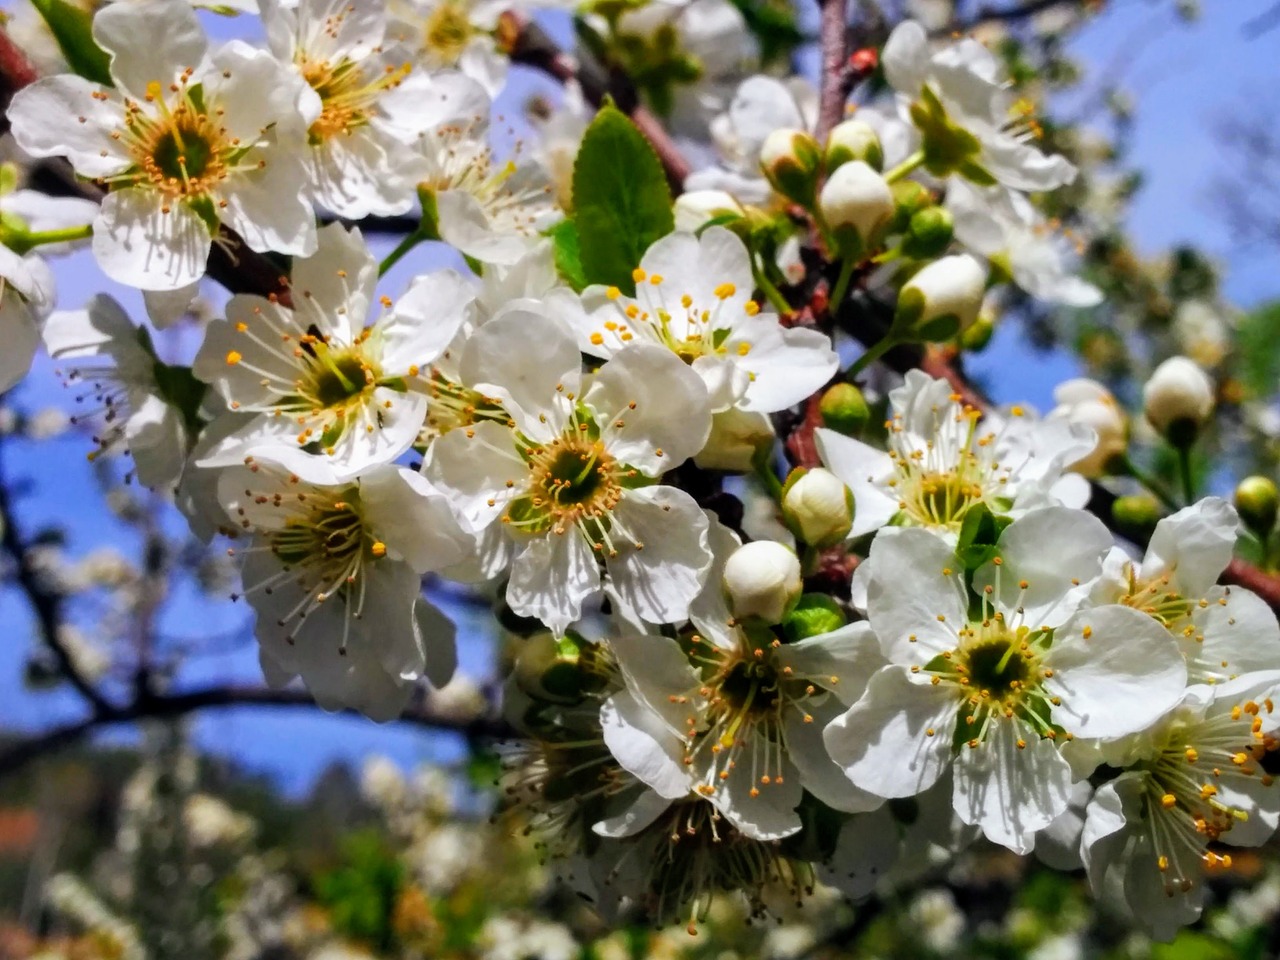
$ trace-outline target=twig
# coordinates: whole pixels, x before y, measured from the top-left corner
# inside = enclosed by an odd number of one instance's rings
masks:
[[[820,100],[818,120],[815,135],[818,142],[823,143],[830,130],[843,119],[851,81],[848,61],[847,0],[820,0],[820,33],[821,55]]]
[[[513,11],[504,14],[505,32],[510,36],[509,53],[512,61],[536,68],[564,83],[572,81],[579,83],[586,101],[598,108],[607,96],[611,97],[619,108],[626,112],[650,142],[662,163],[674,192],[679,193],[691,171],[691,166],[658,119],[640,103],[638,93],[630,79],[622,71],[610,70],[590,59],[579,60],[563,52],[540,27],[523,14]]]
[[[145,696],[127,707],[62,725],[22,741],[0,752],[0,777],[14,773],[33,761],[78,742],[99,728],[149,719],[171,719],[204,710],[243,706],[286,708],[316,708],[315,701],[307,691],[298,689],[275,690],[255,687],[213,686],[179,694]],[[504,722],[488,717],[460,720],[432,708],[429,703],[405,710],[398,722],[434,729],[451,731],[466,737],[498,739],[512,735],[512,729]],[[349,712],[333,716],[359,716]]]

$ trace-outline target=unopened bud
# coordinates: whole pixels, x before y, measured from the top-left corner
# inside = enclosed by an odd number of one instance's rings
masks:
[[[824,594],[807,593],[802,596],[792,611],[786,615],[781,624],[784,634],[789,642],[797,642],[809,637],[822,635],[838,629],[847,624],[847,618],[839,604],[835,599]]]
[[[535,700],[554,703],[575,703],[581,699],[583,691],[583,674],[578,662],[575,646],[572,641],[557,641],[550,632],[542,632],[530,637],[521,644],[513,670],[514,680],[522,691]]]
[[[870,411],[862,392],[854,384],[838,383],[829,388],[823,395],[820,401],[820,413],[825,426],[841,434],[852,437],[859,437],[870,419]]]
[[[1145,494],[1118,497],[1112,505],[1112,516],[1120,531],[1128,535],[1149,535],[1161,517],[1160,505],[1153,496]]]
[[[829,133],[825,147],[824,160],[828,177],[841,166],[851,161],[863,161],[877,171],[883,170],[883,151],[879,137],[874,129],[866,122],[856,119],[850,119],[836,125]]]
[[[803,130],[785,129],[774,130],[766,138],[761,149],[760,163],[763,173],[776,191],[807,208],[813,207],[816,191],[816,182],[820,165],[820,151],[814,138]]]
[[[1245,478],[1239,483],[1234,493],[1234,503],[1241,518],[1258,537],[1265,541],[1274,530],[1280,505],[1280,493],[1275,482],[1267,477],[1256,475]]]
[[[916,212],[909,220],[902,243],[903,254],[915,259],[931,259],[941,255],[951,243],[953,237],[954,223],[952,213],[943,207],[930,206]]]
[[[681,194],[674,202],[674,217],[676,231],[695,232],[709,223],[714,222],[723,224],[727,221],[744,217],[746,212],[742,205],[728,193],[720,190],[697,190]]]
[[[796,554],[784,545],[770,540],[747,542],[729,557],[724,570],[724,584],[734,616],[740,619],[756,616],[771,624],[779,623],[795,604],[802,592],[801,567]]]
[[[1176,356],[1166,360],[1158,366],[1143,388],[1144,412],[1149,422],[1172,444],[1179,447],[1185,447],[1193,443],[1201,427],[1211,416],[1214,406],[1214,386],[1208,375],[1192,361],[1184,357]]]
[[[796,468],[788,478],[783,490],[782,505],[783,518],[791,531],[804,542],[821,549],[838,544],[846,538],[852,526],[855,507],[852,493],[836,475],[823,468]]]
[[[895,206],[890,188],[884,178],[865,162],[854,160],[844,164],[830,176],[822,189],[819,200],[820,212],[834,240],[841,259],[862,257],[877,246],[894,214]]]
[[[935,200],[929,190],[915,180],[900,180],[890,186],[895,204],[895,213],[891,232],[897,233],[906,231],[911,219],[916,213],[933,205]]]
[[[695,458],[696,465],[702,469],[738,472],[748,472],[752,469],[755,458],[759,453],[772,448],[776,435],[769,417],[763,413],[745,411],[733,407],[713,415],[711,433],[701,452]]]
[[[1110,391],[1103,385],[1087,378],[1078,378],[1063,382],[1054,390],[1054,398],[1057,405],[1049,415],[1049,419],[1062,419],[1091,428],[1097,436],[1097,444],[1092,452],[1069,467],[1085,477],[1094,478],[1114,471],[1108,466],[1125,454],[1128,444],[1128,423],[1124,412]]]
[[[971,326],[978,316],[985,293],[986,272],[976,259],[966,254],[944,257],[925,266],[905,284],[899,297],[894,322],[894,330],[899,335],[927,341],[941,341],[955,336]]]
[[[980,352],[988,346],[994,335],[997,325],[994,315],[986,311],[981,311],[976,321],[969,327],[961,333],[960,340],[961,347],[967,351],[975,353]]]

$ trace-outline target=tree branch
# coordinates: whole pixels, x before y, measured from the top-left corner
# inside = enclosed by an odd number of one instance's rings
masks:
[[[820,31],[821,65],[819,114],[815,134],[818,144],[824,143],[830,130],[843,119],[851,82],[851,73],[848,61],[848,21],[847,0],[820,0]]]
[[[316,708],[315,701],[306,690],[227,686],[211,686],[179,694],[145,696],[129,706],[53,728],[0,751],[0,777],[12,774],[48,753],[71,746],[100,728],[150,719],[175,719],[198,711],[243,706],[282,708]],[[427,703],[407,709],[396,722],[437,730],[445,730],[470,738],[499,739],[513,735],[513,731],[504,721],[488,717],[465,719],[453,717]],[[353,711],[330,716],[361,716]]]
[[[508,41],[509,55],[512,61],[534,67],[564,83],[575,81],[579,84],[586,100],[595,107],[600,107],[607,96],[612,98],[618,107],[628,114],[653,147],[663,166],[673,190],[677,194],[682,191],[684,181],[692,171],[690,164],[666,131],[659,119],[640,102],[639,95],[632,81],[621,71],[608,69],[592,59],[579,60],[562,51],[546,33],[525,15],[515,11],[504,14],[504,32],[510,37]]]
[[[47,647],[54,657],[59,671],[92,708],[95,718],[114,713],[115,707],[80,671],[62,636],[64,596],[40,573],[33,547],[22,538],[13,510],[10,489],[0,476],[0,544],[15,564],[14,579],[27,598]]]

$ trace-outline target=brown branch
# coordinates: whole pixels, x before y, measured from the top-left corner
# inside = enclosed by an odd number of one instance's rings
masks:
[[[640,103],[639,94],[631,80],[623,71],[607,69],[592,59],[579,60],[562,51],[546,33],[525,15],[515,11],[504,14],[500,34],[506,37],[506,44],[511,60],[538,69],[563,83],[577,81],[587,102],[598,109],[609,96],[621,110],[627,113],[649,141],[661,161],[674,193],[682,192],[684,181],[692,171],[690,165],[656,116]]]
[[[315,700],[305,690],[228,686],[212,686],[180,694],[144,696],[130,706],[62,725],[31,737],[0,751],[0,777],[12,774],[34,761],[54,751],[74,745],[99,728],[149,719],[174,719],[199,711],[243,706],[277,708],[316,708]],[[449,731],[470,738],[499,739],[513,735],[511,728],[501,720],[483,716],[469,719],[457,718],[431,706],[429,700],[422,705],[408,708],[396,722],[432,729]],[[350,711],[331,716],[360,716]]]
[[[851,73],[848,61],[848,23],[847,0],[820,0],[820,35],[821,57],[820,98],[819,112],[815,136],[820,144],[824,142],[830,130],[844,118],[845,106],[851,84]]]

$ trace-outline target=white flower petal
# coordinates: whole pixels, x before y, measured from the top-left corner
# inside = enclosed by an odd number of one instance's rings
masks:
[[[950,765],[952,741],[960,707],[954,691],[945,684],[914,683],[907,667],[887,666],[873,675],[862,698],[827,727],[823,737],[829,753],[856,787],[886,798],[915,796],[934,784]]]
[[[1179,702],[1186,687],[1187,669],[1174,640],[1158,621],[1128,607],[1112,605],[1081,611],[1055,632],[1053,644],[1043,661],[1044,668],[1054,673],[1043,681],[1045,690],[1063,701],[1053,709],[1053,719],[1078,737],[1116,738],[1144,729]]]
[[[516,615],[537,618],[558,636],[563,636],[569,625],[581,618],[583,601],[600,587],[600,576],[594,553],[584,537],[575,528],[563,533],[548,532],[533,539],[518,553],[513,561],[506,594],[507,601]]]
[[[600,720],[603,740],[621,767],[643,782],[665,801],[687,797],[692,789],[691,778],[683,761],[685,752],[683,743],[647,705],[641,703],[628,691],[622,690],[607,699],[600,708]]]
[[[667,485],[627,490],[612,514],[621,534],[616,536],[617,556],[606,556],[605,561],[615,589],[626,605],[646,621],[653,623],[674,623],[686,618],[691,604],[701,590],[712,562],[708,541],[708,520],[693,499],[683,491]]]
[[[1063,507],[1047,507],[1032,512],[1014,521],[1001,534],[998,546],[1000,565],[989,563],[974,573],[974,589],[979,591],[992,584],[994,601],[1009,614],[1020,607],[1025,624],[1033,627],[1058,625],[1079,605],[1090,582],[1100,575],[1103,556],[1113,544],[1113,537],[1100,520],[1088,513]]]
[[[1223,498],[1208,497],[1161,520],[1156,526],[1141,567],[1141,576],[1146,579],[1170,574],[1178,592],[1189,598],[1199,598],[1210,590],[1232,557],[1240,524],[1235,508]]]
[[[482,530],[498,519],[515,493],[528,479],[528,467],[515,453],[513,436],[509,428],[493,422],[482,422],[467,428],[453,430],[434,440],[423,472],[450,500],[459,516],[474,530]]]
[[[360,476],[362,515],[368,527],[389,549],[388,556],[403,560],[419,575],[463,562],[473,542],[459,527],[444,496],[433,488],[424,477],[403,467],[384,466],[371,469]]]
[[[1034,730],[1018,721],[996,721],[989,725],[986,737],[976,748],[962,745],[954,763],[954,799],[956,812],[962,821],[980,827],[988,839],[1020,854],[1029,853],[1034,846],[1036,833],[1047,826],[1067,809],[1071,785],[1071,769],[1051,739],[1038,737]],[[1025,747],[1018,747],[1020,737]]]
[[[166,90],[185,69],[200,67],[205,54],[207,41],[192,7],[186,3],[174,3],[167,0],[134,0],[129,3],[118,3],[105,7],[93,18],[93,37],[100,46],[111,55],[110,71],[118,86],[138,101],[148,93],[148,84],[157,83]]]
[[[700,376],[674,354],[663,348],[650,345],[632,345],[621,351],[602,367],[591,383],[584,402],[595,411],[604,444],[609,453],[650,477],[674,468],[703,449],[711,430],[711,415],[706,389]]]
[[[127,170],[133,161],[111,133],[123,126],[123,112],[119,99],[102,86],[74,75],[64,74],[39,80],[14,94],[8,113],[13,136],[23,150],[36,157],[66,156],[77,172],[86,177],[107,177]]]
[[[560,434],[578,397],[581,361],[572,333],[555,318],[520,307],[505,311],[482,326],[467,340],[459,365],[463,382],[487,395],[500,398],[521,432],[538,441],[549,441]]]
[[[826,428],[814,430],[816,444],[823,463],[849,487],[854,497],[856,509],[850,537],[858,537],[879,529],[887,524],[900,510],[899,501],[885,493],[886,485],[895,472],[892,460],[885,452]]]
[[[203,276],[211,244],[211,235],[205,222],[183,202],[169,202],[160,193],[140,188],[130,188],[111,192],[105,198],[94,226],[92,247],[96,260],[105,273],[117,282],[144,290],[172,290],[192,284]]]
[[[922,666],[938,654],[956,647],[958,640],[956,631],[967,622],[967,606],[963,577],[951,546],[935,535],[923,529],[891,527],[885,529],[875,538],[868,561],[872,568],[867,585],[867,611],[886,657],[894,663]]]

